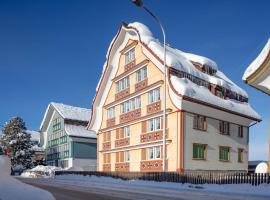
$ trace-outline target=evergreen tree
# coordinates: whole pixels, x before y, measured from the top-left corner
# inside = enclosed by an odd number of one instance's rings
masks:
[[[20,167],[23,169],[27,169],[32,167],[32,161],[31,157],[33,153],[32,148],[33,144],[31,140],[29,139],[31,138],[30,134],[26,132],[26,128],[25,124],[21,118],[19,117],[15,117],[10,119],[10,121],[6,123],[2,131],[3,131],[2,141],[2,145],[8,149],[8,155],[10,156],[11,160],[11,164],[13,169]]]

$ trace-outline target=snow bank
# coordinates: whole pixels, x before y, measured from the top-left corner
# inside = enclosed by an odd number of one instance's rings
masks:
[[[35,167],[35,168],[24,171],[21,175],[22,177],[29,178],[50,178],[54,177],[55,171],[59,171],[63,169],[62,168],[53,166],[47,166],[39,165]]]
[[[257,57],[248,67],[244,73],[243,77],[241,78],[244,80],[245,80],[259,68],[263,63],[267,57],[270,51],[270,38],[269,38],[267,43],[266,44],[263,49]]]
[[[50,193],[44,190],[25,184],[14,178],[10,176],[10,162],[9,158],[4,156],[0,156],[0,199],[3,200],[18,200],[16,199],[24,200],[38,200],[36,199],[43,200],[53,200],[54,198]]]
[[[219,97],[212,94],[208,89],[203,86],[200,86],[185,78],[179,78],[175,76],[171,76],[171,81],[176,91],[183,95],[196,99],[206,102],[209,102],[220,107],[252,117],[259,119],[261,118],[259,114],[250,106],[250,104],[243,102],[238,102],[231,99],[223,99]]]
[[[268,167],[267,163],[263,162],[260,163],[256,166],[255,173],[268,173]]]
[[[254,186],[247,184],[232,184],[222,185],[208,184],[198,185],[164,182],[145,181],[139,180],[126,180],[116,179],[108,177],[86,176],[74,175],[63,175],[61,176],[56,176],[56,180],[64,182],[66,184],[68,183],[75,184],[78,186],[87,186],[91,187],[91,184],[94,184],[95,186],[108,187],[112,187],[117,186],[123,189],[133,191],[135,186],[140,186],[144,188],[154,188],[178,190],[199,190],[196,188],[200,188],[204,191],[215,192],[228,193],[228,195],[237,194],[251,195],[266,196],[270,196],[270,185],[264,185]]]

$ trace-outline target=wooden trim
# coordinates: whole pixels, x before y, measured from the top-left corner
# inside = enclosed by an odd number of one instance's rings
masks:
[[[207,144],[197,143],[192,143],[192,160],[206,160],[206,150]],[[200,146],[198,145],[204,146],[204,158],[194,158],[194,145]]]
[[[130,170],[130,163],[128,162],[118,162],[120,163],[115,163],[115,171],[118,172],[129,172]]]
[[[138,41],[137,40],[133,40],[130,44],[126,46],[121,50],[120,51],[121,54],[124,54],[130,50],[138,44]]]
[[[130,138],[128,137],[129,138],[125,138],[117,139],[115,142],[115,148],[117,148],[130,145]]]
[[[137,119],[141,117],[141,108],[139,108],[134,110],[133,110],[126,113],[121,114],[119,117],[119,124],[125,123],[136,120]]]
[[[133,68],[128,71],[126,71],[121,74],[117,76],[112,79],[113,82],[116,82],[120,80],[133,73],[139,69],[144,67],[145,66],[149,63],[149,60],[145,59],[147,60],[144,60],[141,62],[137,64]]]
[[[115,122],[116,124],[115,119],[116,121],[115,116],[114,118],[108,119],[107,118],[106,125],[107,128],[114,126],[115,126]]]
[[[145,79],[139,82],[135,83],[135,92],[139,91],[147,87],[148,85],[148,78]]]
[[[164,81],[162,80],[159,81],[154,83],[150,85],[149,85],[143,89],[139,91],[133,93],[128,96],[127,96],[122,99],[117,100],[108,104],[103,106],[103,108],[107,109],[111,107],[115,106],[130,99],[134,98],[143,94],[147,92],[149,92],[147,91],[153,88],[151,87],[157,87],[164,83]]]
[[[152,103],[147,105],[147,114],[150,114],[155,113],[161,111],[161,100],[160,100],[156,102],[154,102]]]
[[[129,87],[125,89],[120,91],[121,92],[116,93],[115,96],[115,100],[119,100],[124,98],[130,95],[130,87]]]

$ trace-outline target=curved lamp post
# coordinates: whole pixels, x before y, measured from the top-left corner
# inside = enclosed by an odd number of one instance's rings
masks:
[[[161,29],[163,36],[163,41],[164,55],[163,62],[164,74],[164,78],[163,103],[163,162],[162,169],[164,173],[166,170],[166,159],[167,155],[166,148],[166,90],[167,80],[166,59],[166,37],[164,29],[161,22],[158,17],[151,12],[143,3],[142,0],[131,0],[135,5],[139,7],[144,9],[147,13],[151,15],[159,25]]]

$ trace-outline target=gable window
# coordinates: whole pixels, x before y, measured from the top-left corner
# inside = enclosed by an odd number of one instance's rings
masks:
[[[128,126],[126,127],[124,127],[124,138],[130,137],[130,127]]]
[[[121,113],[125,113],[139,108],[141,107],[141,100],[139,95],[138,97],[136,97],[132,99],[127,101],[120,104],[120,111]]]
[[[206,145],[204,144],[193,144],[193,159],[200,159],[205,160],[206,158]]]
[[[238,152],[238,162],[243,162],[243,151],[244,153],[243,149],[240,149],[239,147]]]
[[[147,121],[147,132],[158,131],[156,130],[161,130],[161,117],[157,117],[159,118],[155,118],[148,120]]]
[[[156,147],[153,147],[147,148],[147,159],[149,160],[153,160],[160,159],[161,157],[161,150],[160,146]]]
[[[134,60],[135,58],[135,47],[129,50],[129,51],[125,53],[125,64],[127,64]]]
[[[126,162],[130,161],[130,152],[128,151],[124,151],[124,161]]]
[[[147,67],[146,66],[142,68],[137,71],[136,72],[136,82],[139,82],[147,78]]]
[[[53,132],[55,132],[59,130],[61,130],[61,118],[58,118],[54,120],[53,123]]]
[[[220,121],[219,125],[221,135],[222,134],[227,135],[231,134],[229,133],[230,127],[230,126],[229,122],[222,121]]]
[[[107,112],[107,119],[110,119],[115,117],[115,107],[112,107],[108,109]]]
[[[207,129],[206,122],[206,117],[201,115],[194,114],[193,119],[193,128],[196,129],[205,131]]]
[[[238,129],[238,137],[244,138],[243,137],[243,126],[240,126],[239,124]]]
[[[126,77],[122,79],[117,82],[116,83],[116,93],[117,93],[125,89],[130,87],[130,80],[128,75],[127,77]]]
[[[148,104],[150,104],[154,102],[156,102],[160,100],[160,88],[158,88],[153,90],[152,90],[148,92]]]
[[[226,147],[223,146],[219,147],[219,160],[222,161],[229,161],[230,157],[230,147]]]
[[[221,98],[225,97],[223,96],[223,92],[221,90],[217,89],[216,92],[216,96],[217,96]]]

